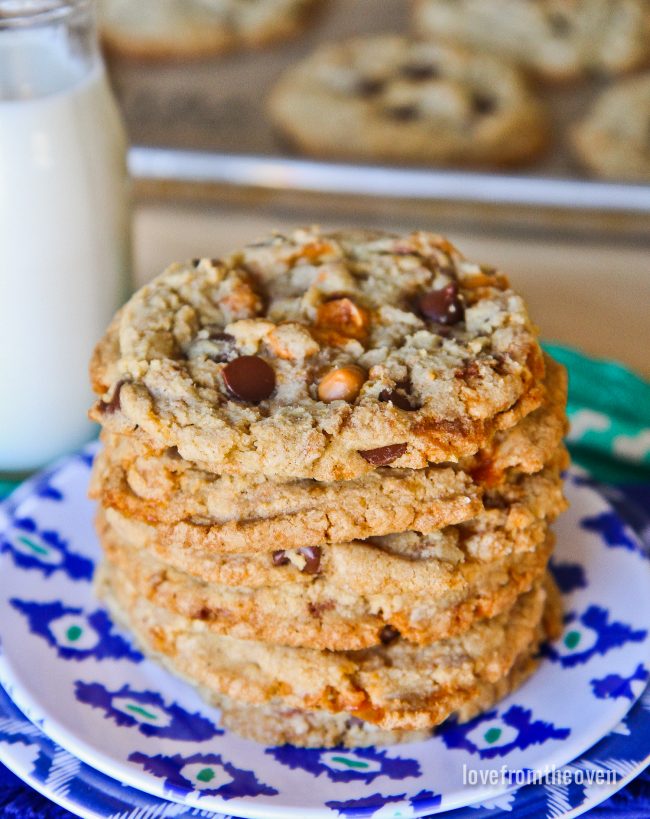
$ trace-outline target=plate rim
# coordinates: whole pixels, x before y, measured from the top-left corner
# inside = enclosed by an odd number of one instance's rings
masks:
[[[0,747],[0,761],[17,777],[49,800],[84,819],[105,819],[104,815],[91,810],[59,793],[52,790],[45,783],[21,769],[12,756]],[[585,800],[564,813],[555,815],[555,819],[572,819],[601,804],[636,778],[650,765],[650,745],[647,755],[637,763],[629,773],[619,779],[606,791]],[[29,720],[13,701],[4,688],[0,685],[0,717],[8,704],[16,710],[26,726],[36,730],[59,750],[76,759],[75,757],[52,740],[36,725]],[[122,783],[93,768],[94,772],[122,788],[124,793],[131,793],[160,802],[164,805],[169,804],[170,800],[166,800]],[[631,720],[637,718],[639,711],[647,707],[640,701],[644,698],[650,698],[650,682],[624,718],[629,729]],[[574,765],[589,758],[597,748],[611,741],[612,731],[585,752],[567,764]],[[462,811],[476,811],[476,804],[436,814],[443,819],[448,816],[452,819],[464,819]],[[491,819],[511,819],[511,812],[496,808],[490,812]],[[514,792],[532,792],[544,786],[537,784],[523,785]],[[219,814],[215,814],[213,819],[222,819]],[[83,814],[72,808],[82,808]],[[134,810],[139,809],[138,805],[132,805]],[[17,715],[12,715],[13,719],[18,719]],[[630,737],[634,735],[631,729]]]

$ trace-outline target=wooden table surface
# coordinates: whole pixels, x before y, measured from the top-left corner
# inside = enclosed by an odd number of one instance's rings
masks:
[[[374,216],[366,214],[354,221],[356,225],[401,230],[415,227],[444,231],[470,259],[498,266],[508,273],[515,288],[523,294],[544,339],[575,346],[592,355],[617,359],[650,379],[650,244],[611,238],[596,232],[575,238],[557,237],[551,233],[528,236],[521,234],[467,232],[438,225],[430,217],[407,224],[392,221],[388,214]],[[201,204],[157,204],[142,202],[136,207],[134,241],[136,283],[141,284],[173,261],[204,255],[214,257],[256,238],[273,229],[286,230],[292,227],[316,222],[326,227],[350,224],[349,214],[337,224],[330,213],[328,220],[321,220],[311,212],[289,212],[272,207]]]

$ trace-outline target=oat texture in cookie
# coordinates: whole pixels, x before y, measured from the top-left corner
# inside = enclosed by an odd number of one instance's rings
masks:
[[[461,163],[503,165],[525,162],[539,155],[546,145],[548,132],[545,111],[516,68],[499,59],[455,46],[390,35],[361,37],[341,43],[324,46],[286,72],[272,92],[268,111],[279,130],[303,151],[317,155],[418,163],[453,164]]]
[[[423,35],[452,40],[514,60],[549,81],[570,81],[595,74],[618,74],[647,64],[650,60],[650,4],[645,0],[495,0],[415,0],[414,29]]]
[[[141,430],[159,447],[176,447],[182,457],[217,473],[253,473],[330,481],[350,479],[384,466],[419,469],[433,462],[454,462],[488,445],[497,431],[511,427],[543,402],[544,361],[523,301],[499,271],[467,261],[448,241],[434,234],[417,232],[400,236],[376,232],[325,233],[312,229],[272,236],[221,259],[173,266],[137,293],[120,312],[95,353],[91,366],[93,385],[100,395],[91,415],[114,433]]]

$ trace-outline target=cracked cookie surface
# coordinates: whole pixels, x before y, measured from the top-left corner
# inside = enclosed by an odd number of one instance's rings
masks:
[[[325,234],[313,229],[273,236],[222,259],[174,266],[136,293],[117,316],[93,357],[91,371],[94,388],[101,396],[91,415],[112,432],[130,433],[139,428],[159,447],[176,447],[182,457],[220,473],[341,480],[350,479],[384,466],[418,469],[472,455],[543,402],[544,361],[524,303],[499,272],[468,261],[441,236],[420,232],[399,236],[384,233],[352,232]]]

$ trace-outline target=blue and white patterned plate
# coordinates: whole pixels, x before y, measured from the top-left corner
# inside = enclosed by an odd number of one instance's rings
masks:
[[[242,739],[220,728],[218,711],[205,705],[192,689],[142,657],[93,597],[90,580],[99,549],[91,526],[93,509],[85,497],[90,459],[89,451],[30,482],[0,510],[0,634],[2,641],[0,679],[18,706],[53,740],[93,768],[143,791],[193,807],[253,817],[419,816],[482,801],[508,789],[508,784],[467,786],[462,779],[472,769],[481,782],[490,770],[540,771],[572,761],[616,725],[642,690],[648,677],[650,605],[649,566],[634,538],[608,504],[580,476],[570,479],[568,490],[573,509],[559,522],[555,571],[565,595],[568,622],[562,639],[548,649],[537,675],[499,707],[464,726],[449,725],[428,741],[381,750],[329,751],[269,748]]]
[[[197,819],[228,819],[221,814],[201,811],[155,797],[119,783],[78,760],[48,738],[20,712],[4,691],[0,687],[0,760],[18,776],[48,798],[78,815],[90,819]],[[611,733],[580,757],[557,771],[556,780],[570,779],[571,783],[554,785],[538,784],[527,785],[484,804],[478,804],[437,815],[446,819],[550,819],[569,819],[580,815],[603,801],[643,771],[650,762],[650,687]],[[594,775],[608,775],[612,782],[605,785],[593,785]],[[592,782],[585,781],[590,773]],[[579,775],[583,782],[576,782]]]

